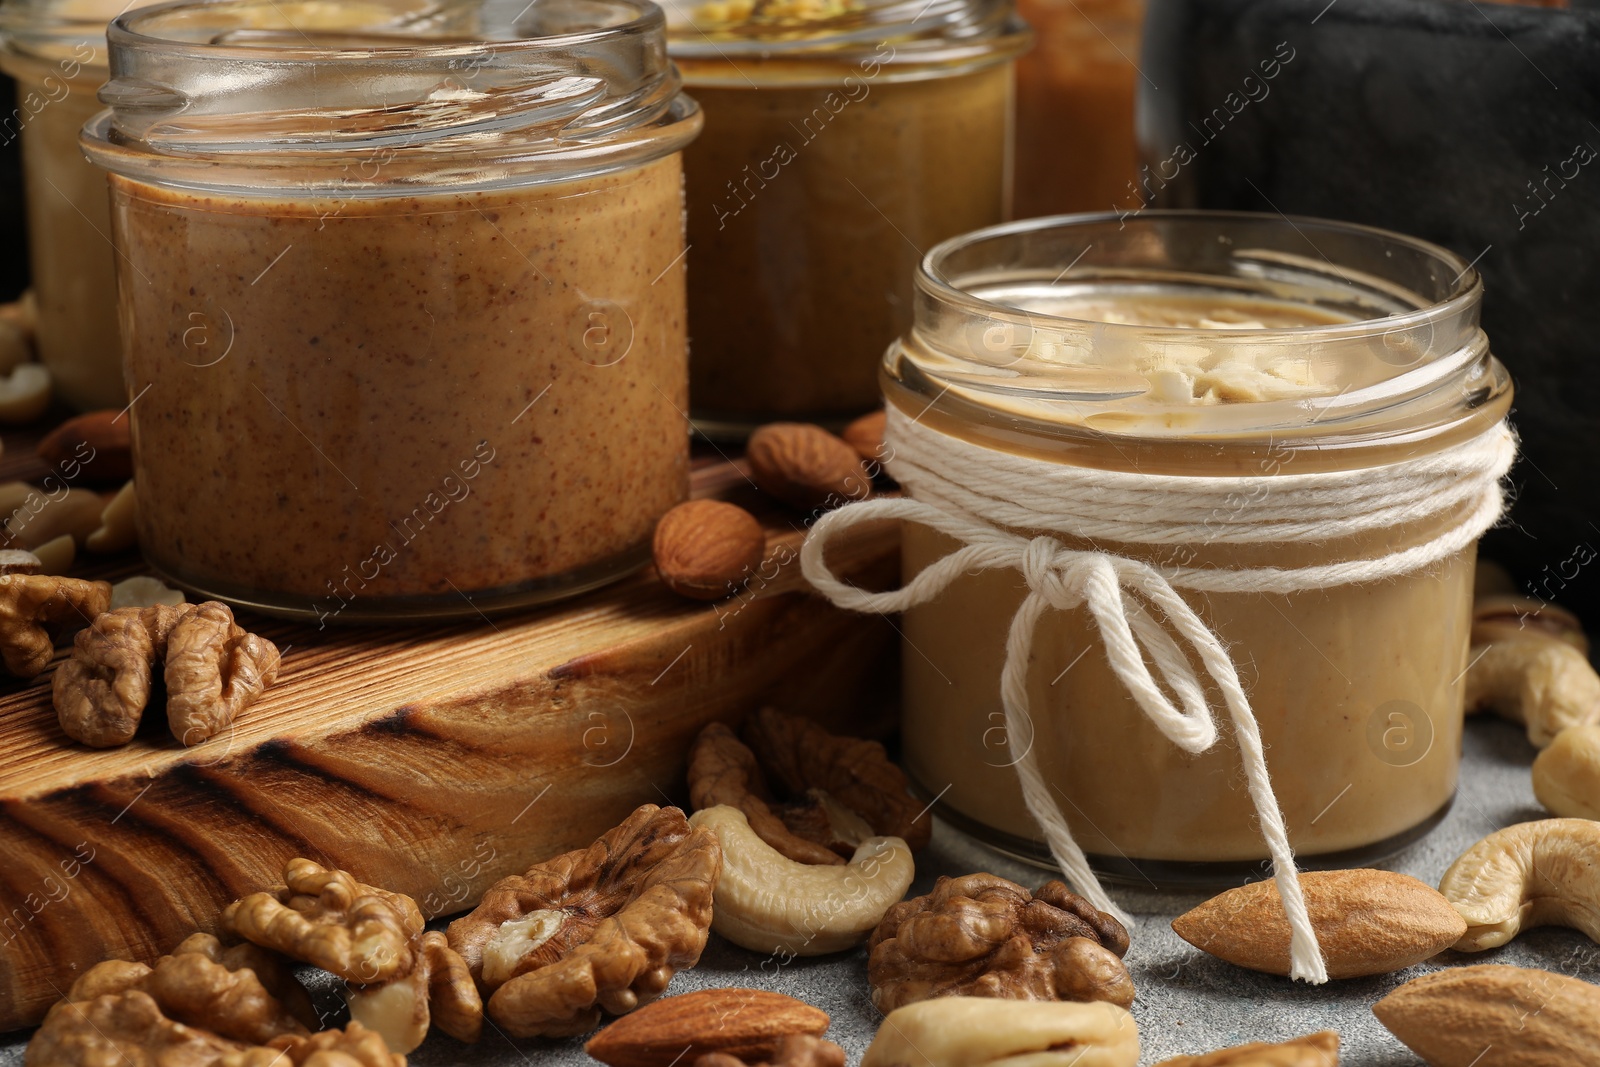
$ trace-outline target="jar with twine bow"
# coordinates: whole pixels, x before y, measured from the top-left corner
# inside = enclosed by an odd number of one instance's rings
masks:
[[[1501,483],[1514,458],[1509,379],[1477,325],[1482,283],[1465,260],[1428,243],[1356,225],[1244,213],[1153,212],[1030,220],[968,234],[933,248],[919,268],[914,327],[885,354],[885,464],[905,493],[831,511],[816,523],[801,556],[808,580],[841,607],[904,614],[904,751],[907,768],[948,819],[1001,848],[1055,866],[1099,907],[1123,914],[1099,883],[1099,874],[1159,884],[1219,884],[1271,863],[1290,923],[1292,975],[1316,982],[1327,977],[1299,886],[1296,867],[1369,864],[1428,831],[1449,807],[1456,785],[1476,540],[1504,511]],[[905,584],[895,592],[871,593],[841,582],[827,567],[827,543],[851,525],[902,520]]]

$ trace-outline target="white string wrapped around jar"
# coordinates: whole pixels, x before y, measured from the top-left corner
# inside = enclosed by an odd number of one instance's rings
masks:
[[[1377,468],[1347,471],[1219,477],[1158,475],[1081,468],[981,446],[921,425],[890,404],[885,439],[888,469],[908,495],[849,504],[819,518],[800,552],[803,572],[811,584],[841,608],[892,613],[931,601],[970,570],[1019,569],[1029,591],[1010,624],[1000,688],[1008,741],[1026,804],[1065,877],[1096,906],[1129,921],[1101,886],[1050,793],[1033,753],[1027,682],[1034,632],[1045,610],[1087,607],[1099,630],[1110,666],[1140,708],[1169,740],[1188,753],[1206,752],[1219,738],[1213,710],[1182,643],[1192,650],[1220,692],[1234,729],[1247,782],[1291,930],[1291,976],[1316,983],[1327,981],[1326,968],[1310,922],[1281,811],[1269,780],[1258,724],[1227,649],[1177,591],[1287,593],[1383,580],[1423,569],[1466,548],[1499,519],[1504,506],[1500,482],[1516,455],[1515,437],[1504,422],[1460,446]],[[1056,535],[1081,541],[1147,545],[1311,543],[1448,516],[1460,510],[1459,520],[1433,539],[1385,556],[1296,569],[1162,567],[1103,550],[1067,548]],[[841,581],[824,562],[829,541],[853,525],[887,519],[916,522],[948,535],[963,546],[930,565],[899,590],[874,594]],[[1157,682],[1151,663],[1177,702]],[[1011,530],[1043,531],[1030,538]]]

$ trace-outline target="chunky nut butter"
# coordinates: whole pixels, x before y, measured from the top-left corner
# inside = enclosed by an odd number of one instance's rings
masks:
[[[403,143],[355,152],[317,144],[315,173],[335,176],[308,189],[266,157],[245,168],[219,149],[206,162],[246,188],[204,188],[205,170],[170,178],[92,127],[87,142],[112,168],[113,224],[120,252],[142,545],[153,566],[181,585],[272,611],[330,621],[459,615],[517,606],[595,586],[643,563],[656,519],[687,495],[687,376],[681,147],[699,123],[693,105],[674,95],[664,57],[659,59],[667,102],[655,120],[617,143],[595,133],[586,159],[524,127],[517,139],[483,135],[449,144],[461,115],[443,110],[448,126],[416,156]],[[491,38],[466,69],[451,45],[438,89],[427,85],[415,121],[427,123],[440,96],[498,115],[494,99],[472,99],[472,76],[487,85],[525,76],[517,64],[560,56],[563,43]],[[526,89],[547,93],[560,126],[572,133],[571,77]],[[661,32],[659,12],[618,2],[631,38]],[[392,76],[403,84],[413,60],[395,56]],[[196,6],[196,21],[234,4]],[[627,39],[612,46],[651,51]]]
[[[838,423],[878,403],[877,365],[885,346],[910,325],[910,279],[922,252],[948,236],[1000,221],[1009,213],[1013,58],[1027,40],[1026,31],[1006,20],[1006,5],[972,4],[991,10],[989,26],[956,42],[953,27],[884,25],[872,39],[834,40],[842,30],[879,17],[871,7],[822,4],[775,24],[768,4],[755,7],[767,22],[751,21],[743,7],[719,2],[699,8],[700,21],[674,29],[671,46],[689,89],[706,113],[705,132],[685,153],[689,205],[691,392],[696,423],[707,432],[733,434],[766,420],[802,418]],[[707,24],[707,8],[724,21]]]
[[[1116,222],[1019,223],[948,242],[929,257],[938,275],[918,279],[928,312],[884,361],[889,403],[922,425],[985,447],[1052,462],[1144,474],[1261,478],[1293,473],[1370,469],[1451,448],[1489,431],[1506,413],[1511,389],[1476,328],[1477,279],[1449,253],[1390,235],[1300,220],[1336,260],[1327,269],[1279,254],[1303,242],[1288,226],[1262,217],[1192,213],[1147,218],[1119,237]],[[1260,726],[1272,782],[1296,852],[1306,862],[1362,863],[1423,832],[1450,803],[1456,786],[1475,549],[1471,544],[1427,568],[1388,580],[1290,593],[1179,591],[1230,651]],[[1098,627],[1085,608],[1046,612],[1036,629],[1028,680],[1033,736],[1025,738],[1078,841],[1106,871],[1175,881],[1222,876],[1218,863],[1248,865],[1267,856],[1226,715],[1217,747],[1190,756],[1161,734],[1112,671]],[[906,768],[947,815],[1005,848],[1042,859],[1038,830],[1022,801],[998,686],[1011,622],[1028,589],[1017,570],[975,570],[903,617]],[[1060,537],[1067,548],[1102,551],[1168,568],[1300,568],[1384,556],[1427,541],[1464,520],[1465,504],[1425,520],[1316,542],[1117,544]],[[903,540],[907,580],[959,546],[945,535],[908,523]],[[1293,263],[1297,278],[1257,284],[1250,266]],[[1343,276],[1376,278],[1389,245],[1399,266],[1380,284],[1353,286]],[[1212,232],[1239,252],[1217,258],[1204,251]]]

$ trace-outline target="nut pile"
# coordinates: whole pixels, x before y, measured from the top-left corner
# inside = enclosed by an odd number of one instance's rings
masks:
[[[20,300],[0,306],[0,423],[21,424],[37,420],[48,409],[53,393],[52,379],[47,369],[39,361],[35,343],[37,328],[37,305],[33,292],[29,291]]]
[[[723,846],[723,876],[717,888],[713,930],[752,951],[816,956],[850,948],[866,939],[893,904],[902,899],[914,875],[913,851],[927,844],[932,832],[927,806],[911,795],[907,779],[877,742],[835,736],[810,721],[766,708],[747,718],[743,741],[722,723],[704,727],[690,753],[688,774],[695,824],[713,832]]]
[[[318,1067],[404,1067],[405,1055],[426,1035],[430,1003],[441,1026],[462,1039],[475,1039],[482,1008],[460,962],[438,959],[448,948],[423,936],[421,915],[409,898],[359,883],[352,875],[297,858],[288,865],[282,889],[246,896],[223,912],[223,939],[196,933],[151,966],[111,959],[87,971],[49,1013],[24,1053],[27,1067],[71,1067],[103,1064],[262,1067],[291,1064]],[[341,1029],[322,1029],[308,996],[291,971],[293,961],[321,966],[351,982],[352,1021]],[[408,983],[409,976],[424,967],[427,974],[462,975],[459,981]],[[358,1009],[359,1000],[391,986],[405,991]]]
[[[758,428],[748,439],[746,454],[750,483],[766,495],[791,508],[814,514],[872,494],[874,478],[882,474],[884,412],[880,411],[856,420],[839,436],[813,424],[775,423]],[[734,595],[756,575],[766,561],[766,541],[760,522],[745,509],[724,501],[694,500],[674,507],[658,522],[653,541],[653,556],[659,578],[674,592],[695,600],[715,600]]]
[[[715,722],[695,737],[686,766],[692,813],[646,803],[593,843],[496,881],[471,912],[432,932],[412,899],[302,858],[287,865],[283,886],[239,899],[222,916],[222,939],[198,933],[149,965],[108,960],[82,976],[49,1015],[26,1053],[30,1067],[119,1062],[227,1067],[401,1067],[434,1028],[464,1042],[478,1041],[486,1021],[514,1038],[589,1037],[586,1052],[609,1067],[847,1067],[825,1011],[766,989],[722,988],[668,996],[673,977],[699,963],[711,933],[781,961],[865,947],[871,1003],[886,1016],[859,1067],[1138,1067],[1140,1048],[1127,928],[1055,880],[1031,889],[983,871],[938,880],[929,893],[906,899],[933,828],[928,809],[879,743],[834,735],[808,720],[764,707],[735,728]],[[1457,858],[1435,889],[1403,874],[1367,869],[1306,872],[1300,886],[1332,979],[1397,973],[1451,951],[1488,951],[1539,925],[1569,926],[1600,942],[1600,778],[1600,685],[1579,620],[1545,603],[1500,595],[1476,604],[1467,703],[1520,722],[1540,752],[1531,772],[1539,800],[1558,817],[1498,829]],[[53,682],[63,730],[92,746],[131,739],[162,667],[169,725],[186,745],[213,735],[275,679],[278,650],[240,628],[224,605],[149,602],[119,607],[108,585],[46,576],[38,558],[0,555],[0,648],[13,675],[37,677],[63,632],[77,629],[74,653]],[[1396,987],[1371,1009],[1385,1027],[1434,1067],[1600,1063],[1600,987],[1540,970],[1473,964],[1432,971]],[[835,435],[809,424],[773,423],[749,439],[751,482],[784,505],[810,512],[868,496],[885,451],[881,411]],[[708,601],[730,595],[766,562],[766,534],[747,510],[703,499],[673,509],[656,528],[653,553],[661,581],[681,596]],[[1244,969],[1288,975],[1290,933],[1276,883],[1264,880],[1224,892],[1171,923],[1193,947]],[[131,482],[110,500],[73,489],[45,522],[13,504],[7,533],[101,547],[130,544],[136,503]],[[1332,1067],[1339,1059],[1339,1034],[1322,1030],[1278,1043],[1253,1042],[1163,1061],[1156,1067]],[[290,964],[316,966],[345,981],[350,1023],[324,1030]],[[119,441],[102,417],[59,429],[40,450],[62,464],[85,448],[115,460]]]

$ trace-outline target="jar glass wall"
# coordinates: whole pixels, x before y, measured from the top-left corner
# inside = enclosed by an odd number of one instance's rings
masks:
[[[623,0],[529,9],[507,22],[501,5],[380,0],[349,5],[227,0],[167,7],[121,19],[111,29],[113,77],[103,96],[112,107],[84,132],[88,151],[112,173],[113,227],[119,250],[142,547],[154,568],[186,589],[272,612],[327,622],[480,615],[579,592],[629,572],[645,560],[655,520],[688,493],[681,152],[700,124],[665,55],[663,16],[651,4]]]
[[[883,346],[909,326],[912,271],[923,252],[941,239],[1009,217],[1014,58],[1030,40],[1006,0],[944,0],[935,4],[859,3],[749,5],[738,0],[669,5],[672,52],[706,117],[705,133],[685,154],[689,196],[691,396],[697,426],[707,433],[736,437],[760,422],[793,417],[837,424],[878,404],[876,368]]]
[[[118,328],[115,254],[111,244],[105,173],[84,159],[79,142],[79,130],[102,107],[95,95],[108,76],[105,36],[106,23],[127,9],[148,4],[121,0],[7,0],[0,4],[0,68],[16,79],[19,108],[3,131],[6,141],[21,135],[32,283],[38,307],[37,340],[40,358],[51,373],[56,394],[77,409],[120,408],[127,403]]]
[[[922,425],[983,447],[1058,464],[1140,475],[1231,478],[1367,470],[1447,452],[1494,429],[1509,409],[1511,385],[1476,325],[1482,286],[1465,262],[1441,248],[1363,227],[1244,214],[1151,212],[1132,220],[1100,215],[1034,220],[949,241],[929,255],[918,278],[917,324],[885,357],[889,404]],[[1365,864],[1428,829],[1450,804],[1456,786],[1474,559],[1470,543],[1428,567],[1390,579],[1289,593],[1181,591],[1233,656],[1259,723],[1273,785],[1297,855],[1307,866]],[[1077,840],[1104,872],[1175,882],[1233,877],[1267,857],[1229,725],[1219,746],[1194,756],[1180,750],[1144,715],[1112,668],[1087,608],[1044,614],[1028,670],[1033,752]],[[1028,589],[1016,570],[967,573],[934,601],[905,612],[905,753],[908,769],[951,818],[1020,854],[1047,861],[1019,788],[999,695],[1009,624]],[[1465,521],[1466,503],[1412,521],[1322,539],[1240,544],[1197,537],[1160,545],[1065,539],[1068,548],[1109,552],[1159,568],[1294,569],[1386,556],[1428,542]],[[944,535],[910,524],[903,535],[907,580],[955,547]],[[1254,496],[1236,501],[1245,516]]]

